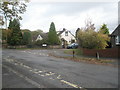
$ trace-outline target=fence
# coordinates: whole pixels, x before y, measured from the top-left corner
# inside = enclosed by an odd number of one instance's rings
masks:
[[[120,48],[116,48],[102,49],[83,49],[85,48],[82,49],[83,55],[87,56],[91,56],[96,57],[96,55],[98,52],[100,57],[111,58],[120,58],[119,52],[120,54]]]
[[[14,46],[10,46],[6,44],[2,44],[2,48],[14,49],[17,48],[43,48],[48,49],[46,48],[51,49],[60,49],[63,48],[59,45],[49,45],[45,47],[34,45],[24,45]]]

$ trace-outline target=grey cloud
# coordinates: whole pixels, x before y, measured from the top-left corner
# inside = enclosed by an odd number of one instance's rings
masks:
[[[106,4],[106,2],[102,3],[98,2],[100,3],[96,2],[83,2],[85,3],[81,2],[75,2],[73,3],[69,2],[65,2],[63,3],[52,3],[48,4],[48,3],[46,4],[51,6],[50,7],[47,12],[47,13],[44,14],[44,16],[56,15],[60,14],[69,15],[69,16],[74,15],[81,12],[85,12],[85,11],[90,9],[93,8],[100,7],[104,8],[104,11],[107,12],[112,10],[113,11],[113,9],[112,9],[113,7],[111,7],[112,2],[111,4],[111,2],[107,2]],[[40,4],[43,5],[47,5],[45,4]]]
[[[59,15],[63,14],[61,15],[71,16],[75,16],[79,13],[86,12],[87,10],[94,9],[99,8],[97,7],[103,8],[103,13],[110,13],[108,17],[106,15],[106,18],[110,17],[114,14],[117,14],[115,9],[117,9],[113,6],[117,4],[112,5],[114,4],[111,2],[102,2],[104,3],[100,2],[99,3],[97,2],[83,2],[85,3],[81,2],[73,2],[75,3],[71,2],[73,3],[69,2],[63,2],[57,3],[53,2],[55,3],[34,3],[32,4],[31,2],[30,7],[33,8],[31,7],[35,8],[39,8],[40,11],[42,9],[38,6],[48,7],[46,12],[44,14],[43,12],[41,16],[40,17],[40,21],[44,21],[46,23],[49,18],[50,20],[51,16],[54,17],[55,15]],[[115,28],[116,23],[114,22],[110,22],[113,23],[109,25],[111,30],[113,30],[113,28]],[[29,19],[32,17],[28,17],[28,13],[24,19],[23,17],[24,21],[30,22],[29,21]],[[111,13],[112,11],[112,15],[110,15]],[[98,12],[100,11],[95,11]]]
[[[120,24],[120,2],[119,0],[118,7],[118,24]]]

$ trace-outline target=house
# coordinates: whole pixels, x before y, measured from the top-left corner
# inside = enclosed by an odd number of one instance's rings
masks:
[[[44,40],[43,39],[40,34],[39,34],[36,40],[36,41],[40,40]]]
[[[64,48],[69,44],[76,42],[76,38],[75,37],[70,31],[65,29],[64,27],[62,31],[57,31],[57,35],[58,35],[61,41],[63,48]]]
[[[120,23],[117,28],[113,31],[111,35],[110,34],[111,40],[110,39],[111,42],[111,47],[120,47]]]
[[[43,39],[47,40],[48,36],[48,33],[41,33],[35,36],[34,37],[34,41],[43,40]]]

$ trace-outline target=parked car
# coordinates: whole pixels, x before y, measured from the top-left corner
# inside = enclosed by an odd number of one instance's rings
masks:
[[[42,44],[42,47],[47,47],[47,44],[43,43],[45,44]]]
[[[67,49],[73,49],[78,48],[78,43],[73,43],[69,45],[68,44]]]

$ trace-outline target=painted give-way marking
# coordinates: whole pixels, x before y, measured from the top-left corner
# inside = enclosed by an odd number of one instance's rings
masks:
[[[49,55],[45,53],[38,53],[27,51],[20,51],[22,52],[31,54],[43,56],[47,56],[48,58]]]
[[[44,70],[40,70],[35,68],[29,67],[31,66],[25,65],[25,64],[14,59],[9,58],[5,58],[4,60],[12,64],[23,67],[24,68],[28,70],[26,71],[29,71],[33,73],[42,77],[45,77],[51,80],[58,80],[60,82],[65,84],[74,88],[79,88],[82,89],[80,88],[85,89],[79,85],[74,84],[70,82],[63,79],[62,76],[53,72]],[[36,84],[34,84],[38,86],[40,85]],[[10,68],[10,70],[11,70],[11,69]],[[19,75],[20,75],[20,74],[19,73]]]
[[[25,76],[22,74],[18,72],[7,66],[5,65],[3,65],[1,66],[7,69],[15,74],[20,77],[27,81],[29,83],[30,83],[38,88],[45,88],[45,87],[36,82],[32,80],[26,76]]]

